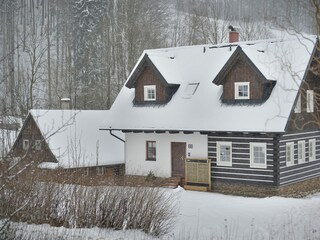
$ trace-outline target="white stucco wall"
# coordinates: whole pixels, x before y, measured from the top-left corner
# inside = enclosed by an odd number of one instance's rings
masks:
[[[186,156],[192,158],[208,158],[208,152],[207,135],[201,135],[200,133],[188,134],[179,133],[175,134],[163,133],[159,134],[153,133],[126,133],[125,154],[126,174],[131,175],[141,175],[146,176],[151,170],[157,177],[171,177],[171,142],[186,142]],[[156,141],[156,161],[146,161],[146,141]]]

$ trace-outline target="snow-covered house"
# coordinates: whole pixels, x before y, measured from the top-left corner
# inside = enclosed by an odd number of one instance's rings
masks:
[[[184,176],[185,158],[211,159],[211,179],[213,183],[225,182],[277,186],[284,185],[320,176],[320,137],[318,112],[320,108],[316,97],[319,93],[319,77],[311,71],[315,63],[312,58],[316,53],[315,47],[316,39],[315,35],[300,38],[263,40],[246,42],[233,42],[224,44],[180,47],[144,51],[131,73],[111,109],[112,114],[105,128],[112,130],[122,130],[125,134],[125,174],[146,175],[151,172],[160,177]]]
[[[45,169],[63,169],[76,170],[88,175],[103,175],[110,170],[110,174],[121,171],[124,167],[124,147],[123,143],[113,136],[124,138],[124,134],[120,132],[114,132],[112,137],[108,132],[98,130],[101,126],[102,120],[106,121],[110,118],[109,111],[103,110],[31,110],[28,115],[18,136],[9,154],[11,161],[11,165],[21,160],[27,162],[30,160],[36,160],[38,168]]]

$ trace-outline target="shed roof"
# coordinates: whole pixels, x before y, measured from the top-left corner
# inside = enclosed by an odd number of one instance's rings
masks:
[[[265,40],[246,42],[241,42],[234,44],[205,45],[151,50],[144,51],[128,79],[132,76],[146,53],[152,62],[169,84],[180,84],[179,88],[168,104],[159,106],[136,106],[132,104],[135,94],[135,89],[122,88],[111,109],[112,114],[109,121],[104,128],[130,130],[160,130],[201,131],[228,131],[267,132],[284,132],[285,128],[296,98],[297,93],[309,64],[310,57],[313,51],[316,40],[315,35],[303,38],[294,38],[283,40]],[[276,81],[276,84],[268,100],[261,104],[233,105],[223,104],[220,99],[222,92],[222,86],[217,86],[212,82],[222,69],[235,51],[239,46],[266,79]],[[189,83],[200,83],[195,92],[192,96],[184,94]]]

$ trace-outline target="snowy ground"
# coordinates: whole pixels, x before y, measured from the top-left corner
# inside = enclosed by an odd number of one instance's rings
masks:
[[[180,208],[178,217],[173,232],[161,238],[164,239],[226,239],[230,240],[237,239],[320,239],[320,193],[306,198],[298,199],[277,197],[265,198],[250,198],[234,196],[229,196],[220,194],[189,191],[179,188],[174,190],[168,189],[178,195]],[[39,232],[46,232],[46,237],[42,239],[117,239],[157,239],[138,231],[117,231],[93,228],[94,229],[74,229],[56,228],[45,225],[35,225],[19,224],[20,232],[26,239],[40,239]]]

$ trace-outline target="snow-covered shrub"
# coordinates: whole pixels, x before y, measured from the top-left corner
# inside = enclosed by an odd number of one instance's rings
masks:
[[[173,196],[166,189],[158,188],[109,186],[90,187],[86,186],[49,183],[37,183],[28,192],[18,191],[10,191],[10,194],[0,194],[1,201],[0,214],[3,217],[10,217],[12,221],[34,223],[38,224],[43,223],[47,223],[53,226],[63,226],[69,228],[89,228],[94,227],[120,229],[140,229],[157,237],[170,231],[175,219],[176,211]]]

